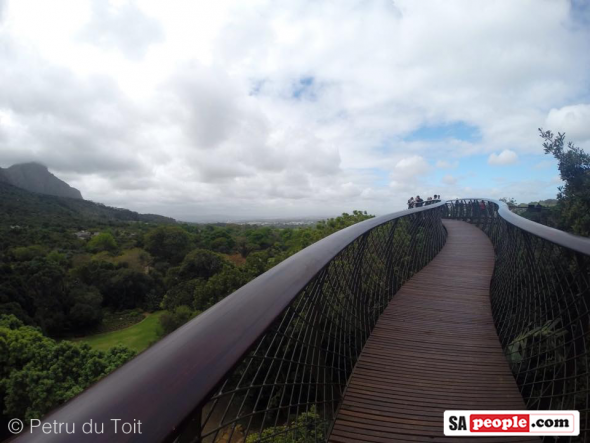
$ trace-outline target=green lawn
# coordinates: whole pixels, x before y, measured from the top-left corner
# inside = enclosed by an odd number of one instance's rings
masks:
[[[160,311],[152,314],[148,314],[144,320],[132,326],[116,331],[89,336],[74,340],[78,342],[86,343],[95,349],[105,351],[119,343],[138,352],[142,351],[158,338],[157,331],[159,327],[159,317],[166,311]]]

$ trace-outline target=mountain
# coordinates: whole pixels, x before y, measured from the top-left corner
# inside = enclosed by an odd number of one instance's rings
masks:
[[[109,207],[102,204],[80,199],[59,197],[32,192],[19,188],[7,183],[0,178],[0,226],[10,226],[15,225],[24,226],[45,225],[49,224],[53,225],[70,226],[85,225],[88,221],[101,223],[135,221],[159,223],[176,223],[174,219],[158,215],[148,214],[141,214],[125,209]]]
[[[17,164],[5,169],[0,168],[0,181],[33,192],[61,197],[65,197],[83,200],[82,195],[80,191],[72,187],[52,174],[45,166],[38,163],[24,163],[22,164]]]

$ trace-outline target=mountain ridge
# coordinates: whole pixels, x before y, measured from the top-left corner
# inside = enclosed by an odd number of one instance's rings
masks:
[[[55,196],[28,191],[5,182],[0,177],[0,226],[16,225],[21,226],[25,225],[54,224],[73,226],[87,221],[100,222],[124,222],[131,221],[153,223],[176,223],[176,219],[154,214],[142,214],[126,209],[110,207],[103,204],[81,199]]]
[[[35,162],[30,162],[13,165],[7,168],[0,168],[0,181],[28,191],[42,194],[83,200],[81,192],[77,189],[72,187],[64,181],[60,179],[50,172],[46,166]]]

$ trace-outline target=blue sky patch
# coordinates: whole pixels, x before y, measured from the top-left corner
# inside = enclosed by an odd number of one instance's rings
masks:
[[[292,97],[297,99],[308,98],[314,99],[315,95],[313,92],[313,88],[315,80],[314,77],[301,77],[299,81],[293,84]]]
[[[558,175],[557,163],[547,156],[531,154],[519,155],[519,161],[513,164],[502,166],[492,166],[487,163],[490,154],[481,154],[459,159],[458,169],[437,169],[427,181],[429,185],[443,193],[445,192],[446,186],[442,181],[444,176],[449,174],[457,179],[457,186],[462,187],[480,188],[484,182],[488,187],[504,188],[512,183],[517,183],[523,179],[549,183]],[[557,192],[557,183],[539,190],[539,198],[554,198]],[[506,190],[509,197],[510,191]]]
[[[479,130],[476,126],[469,125],[463,122],[453,122],[455,123],[431,126],[423,126],[408,135],[409,136],[404,137],[404,141],[412,142],[413,141],[436,141],[450,139],[454,139],[472,142],[477,142],[481,140],[481,134]]]
[[[590,25],[590,5],[587,0],[571,0],[571,9],[570,13],[572,18],[574,22],[583,27]]]
[[[368,171],[375,176],[376,181],[375,179],[374,185],[381,186],[388,186],[390,182],[390,171],[378,168],[370,168]]]
[[[250,96],[254,96],[259,95],[261,90],[265,84],[266,80],[258,80],[254,81],[250,90],[249,93]]]

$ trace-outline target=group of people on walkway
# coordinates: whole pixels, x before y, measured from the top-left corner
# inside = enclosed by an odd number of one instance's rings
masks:
[[[428,197],[427,200],[423,200],[418,194],[414,199],[413,195],[408,201],[408,209],[411,209],[417,207],[421,207],[424,205],[429,205],[435,203],[437,203],[441,201],[440,195],[436,195],[436,194],[432,197]]]
[[[492,203],[483,200],[471,199],[464,200],[456,199],[452,205],[451,209],[453,218],[470,218],[484,216],[490,216],[495,211]]]

